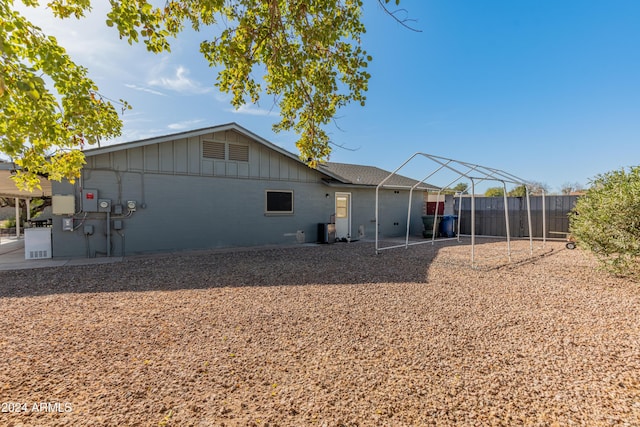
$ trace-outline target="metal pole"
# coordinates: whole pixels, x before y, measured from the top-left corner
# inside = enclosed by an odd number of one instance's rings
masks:
[[[533,255],[533,236],[532,223],[531,212],[530,193],[528,187],[525,186],[526,192],[527,207],[528,221],[529,234],[530,246],[530,255]]]
[[[510,225],[508,209],[508,200],[507,196],[506,183],[502,180],[503,186],[503,190],[504,210],[505,214],[506,232],[507,241],[508,257],[509,262],[511,262],[511,249],[510,240],[511,240],[510,233]]]
[[[434,243],[436,238],[438,214],[439,206],[439,199],[441,191],[442,190],[439,190],[436,196],[436,205],[434,214],[434,218],[432,234],[432,243]]]
[[[542,210],[543,230],[543,248],[545,248],[546,242],[546,236],[547,232],[546,225],[546,203],[545,198],[546,198],[544,189],[543,191],[542,189]]]
[[[378,254],[379,246],[379,235],[378,237],[379,229],[379,187],[380,186],[376,187],[375,200],[375,246],[376,254]]]
[[[475,184],[474,179],[471,179],[471,188],[472,192],[471,205],[471,266],[474,267],[475,265]]]
[[[410,190],[409,197],[407,215],[406,237],[406,242],[405,240],[406,248],[407,250],[409,246],[410,221],[411,215],[411,209],[412,195],[414,187],[413,186]]]
[[[20,216],[19,201],[20,199],[16,197],[15,200],[15,206],[16,230],[16,238],[20,238]]]
[[[458,208],[458,212],[457,231],[457,241],[460,242],[461,219],[462,192],[459,192],[458,195],[459,204]]]

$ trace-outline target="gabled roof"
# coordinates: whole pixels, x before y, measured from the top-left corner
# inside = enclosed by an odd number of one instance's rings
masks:
[[[347,184],[375,187],[392,173],[374,166],[369,166],[341,163],[328,162],[319,166],[318,170],[332,175],[341,182]],[[385,187],[409,188],[417,184],[418,181],[404,176],[395,174],[385,183]],[[437,187],[424,183],[417,187],[422,190],[429,189],[439,189]]]
[[[115,144],[99,148],[95,148],[84,150],[85,156],[90,156],[103,154],[132,148],[136,148],[184,138],[190,138],[217,132],[223,132],[229,130],[233,130],[266,146],[290,158],[301,161],[296,155],[280,147],[257,135],[234,122],[230,123],[193,130],[171,134],[134,141],[130,142]]]
[[[195,137],[211,133],[232,130],[241,134],[287,157],[304,164],[297,155],[286,150],[255,134],[234,122],[231,123],[177,133],[103,147],[85,150],[84,155],[89,156],[99,155],[134,148],[148,146],[178,139]],[[383,180],[389,176],[390,172],[376,167],[359,165],[329,162],[321,165],[316,169],[328,178],[323,180],[328,184],[343,184],[357,186],[375,187]],[[403,188],[412,187],[418,181],[399,175],[394,175],[384,186]],[[423,183],[419,188],[421,190],[438,188]]]

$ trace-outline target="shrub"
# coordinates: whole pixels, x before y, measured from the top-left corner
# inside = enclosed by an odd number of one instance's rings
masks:
[[[576,239],[579,247],[593,252],[605,269],[616,275],[640,280],[640,165],[627,170],[623,169],[599,175],[592,181],[592,185],[585,195],[579,198],[570,219],[570,232]]]
[[[501,187],[491,187],[486,190],[484,195],[487,197],[502,197],[504,194],[504,189]]]
[[[5,219],[4,226],[6,228],[14,228],[16,225],[16,221],[15,217],[11,217],[6,220]]]

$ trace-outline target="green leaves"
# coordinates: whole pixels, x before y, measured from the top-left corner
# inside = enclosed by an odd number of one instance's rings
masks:
[[[361,1],[314,0],[305,2],[245,0],[237,0],[235,8],[220,10],[223,20],[235,24],[225,29],[215,40],[202,43],[201,51],[213,67],[223,66],[223,70],[218,74],[217,85],[221,91],[232,94],[232,104],[237,108],[248,102],[256,103],[263,93],[277,97],[281,120],[273,126],[275,131],[293,130],[301,136],[297,144],[301,158],[312,166],[327,159],[330,153],[329,137],[322,127],[331,121],[339,108],[355,100],[364,106],[370,75],[365,70],[371,58],[359,45],[360,36],[366,30],[360,21]],[[257,81],[254,74],[259,65],[263,67],[262,82]]]
[[[74,179],[78,177],[84,160],[81,151],[75,151],[85,143],[94,143],[100,139],[120,135],[121,122],[113,106],[99,97],[96,86],[87,76],[87,70],[75,64],[53,37],[49,37],[13,9],[9,0],[0,0],[0,38],[3,42],[0,60],[0,151],[10,156],[22,169],[14,178],[19,188],[31,190],[39,186],[38,175],[47,175],[53,179]],[[55,2],[59,15],[78,13],[65,9],[67,4],[88,5],[88,1],[80,0],[76,2]]]
[[[630,277],[640,280],[640,166],[634,166],[628,170],[622,169],[597,176],[592,182],[592,186],[585,195],[579,198],[570,220],[571,232],[577,240],[579,246],[592,252],[596,255],[605,269],[617,275]]]
[[[366,31],[361,21],[362,0],[168,0],[158,7],[146,0],[110,0],[111,9],[106,18],[106,25],[117,29],[120,37],[131,44],[143,40],[148,50],[155,53],[170,50],[169,38],[177,36],[187,24],[196,29],[214,30],[213,24],[223,23],[212,40],[201,42],[200,50],[212,67],[222,67],[215,82],[221,91],[232,95],[232,105],[237,108],[249,103],[258,103],[264,95],[272,96],[282,119],[272,127],[276,131],[293,129],[299,136],[297,143],[301,158],[312,167],[327,159],[331,151],[329,137],[324,128],[336,115],[337,110],[351,102],[365,104],[370,74],[365,70],[372,59],[360,45],[360,37]],[[122,124],[112,103],[101,97],[95,84],[87,76],[87,70],[75,64],[53,37],[48,37],[13,9],[13,0],[0,0],[0,149],[24,168],[15,178],[19,186],[33,189],[35,173],[49,174],[52,179],[73,179],[79,175],[82,157],[73,150],[120,134]],[[82,17],[91,9],[91,0],[50,0],[48,6],[57,18]],[[26,6],[38,6],[39,0],[22,0]],[[123,102],[123,110],[131,107]]]
[[[331,150],[328,135],[322,128],[332,120],[338,109],[354,101],[364,106],[370,74],[365,70],[372,59],[360,46],[360,37],[366,31],[360,20],[362,2],[358,0],[311,0],[302,2],[283,0],[175,0],[166,2],[163,8],[153,8],[144,0],[112,1],[113,8],[109,14],[107,23],[117,28],[121,36],[131,43],[143,37],[149,50],[155,52],[169,50],[168,37],[175,36],[189,23],[195,30],[220,22],[225,24],[216,37],[200,44],[200,51],[212,67],[221,67],[215,83],[221,91],[232,95],[231,103],[236,109],[248,103],[258,103],[263,95],[273,96],[282,119],[274,125],[274,131],[293,130],[300,135],[297,145],[300,151],[300,156],[312,166],[327,159]]]

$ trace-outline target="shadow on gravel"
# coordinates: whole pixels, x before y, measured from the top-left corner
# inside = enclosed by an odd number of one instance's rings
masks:
[[[354,242],[329,245],[310,245],[282,248],[270,248],[224,251],[207,251],[127,257],[120,263],[71,266],[0,272],[0,298],[37,296],[70,293],[165,291],[175,290],[251,286],[283,286],[410,282],[423,283],[427,281],[429,266],[443,244],[427,244],[383,251],[376,255],[373,242]]]
[[[401,248],[385,250],[376,255],[374,242],[337,243],[330,245],[308,245],[292,247],[242,248],[227,250],[208,250],[133,256],[126,258],[122,262],[9,271],[0,271],[0,298],[38,296],[75,293],[138,292],[261,286],[350,285],[369,283],[427,283],[430,269],[435,260],[441,267],[454,270],[470,269],[470,243],[462,242],[452,240],[411,246],[407,249]],[[505,259],[506,243],[493,240],[476,241],[476,259],[481,260],[475,268],[478,272],[516,268],[562,252],[554,249],[544,249],[531,256],[526,241],[524,255],[516,256],[510,262]],[[443,255],[438,257],[442,249]]]

